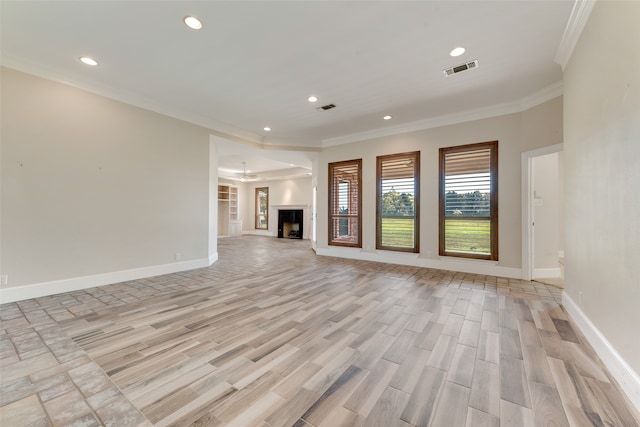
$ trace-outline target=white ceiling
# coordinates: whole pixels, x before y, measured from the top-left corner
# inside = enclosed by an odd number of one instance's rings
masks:
[[[312,163],[318,151],[312,151],[272,149],[260,147],[255,144],[244,144],[217,137],[215,139],[217,144],[219,161],[218,177],[234,180],[240,180],[245,171],[249,175],[258,175],[248,181],[256,181],[290,179],[310,176],[312,169]]]
[[[311,167],[314,151],[295,152],[296,147],[318,148],[374,132],[389,133],[437,118],[493,106],[517,103],[562,81],[561,67],[553,61],[573,6],[574,1],[376,1],[364,2],[338,1],[14,1],[1,0],[2,63],[7,66],[63,82],[205,126],[221,134],[227,134],[256,144],[232,148],[239,143],[230,141],[220,148],[221,169],[241,170],[243,160],[249,169],[261,171]],[[477,58],[480,67],[445,79],[442,70]],[[188,15],[198,16],[205,26],[200,32],[187,28],[181,20]],[[98,67],[87,67],[77,60],[84,54],[99,60]],[[457,59],[449,56],[450,49],[463,45],[467,52]],[[275,158],[268,148],[277,146],[292,147]],[[337,108],[320,112],[315,108],[332,102]],[[316,105],[305,101],[310,94],[319,96]],[[388,121],[381,120],[386,113],[394,117]],[[270,159],[263,165],[255,159]]]

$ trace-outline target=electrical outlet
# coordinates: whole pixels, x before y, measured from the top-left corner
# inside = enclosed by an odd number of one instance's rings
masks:
[[[181,259],[181,253],[175,253],[175,259],[176,261],[180,261]]]
[[[8,275],[0,275],[0,286],[4,286],[8,284]]]

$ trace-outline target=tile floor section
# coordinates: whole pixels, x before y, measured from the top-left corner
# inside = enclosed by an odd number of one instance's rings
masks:
[[[228,283],[243,283],[244,288],[258,285],[252,278],[259,277],[261,283],[277,282],[281,271],[295,278],[295,264],[330,272],[337,278],[354,272],[368,280],[388,280],[394,284],[411,282],[478,295],[477,291],[497,296],[531,299],[561,315],[545,318],[565,341],[586,344],[561,312],[561,289],[539,283],[418,268],[315,256],[305,241],[284,241],[270,238],[246,237],[219,239],[220,260],[212,267],[0,305],[0,426],[149,426],[153,425],[141,408],[137,408],[81,345],[82,337],[73,338],[64,330],[114,311],[122,312],[131,311],[161,297],[196,292],[204,293]],[[402,393],[391,387],[386,388],[377,405],[371,404],[372,416],[383,404],[400,399],[402,408],[387,407],[372,424],[373,418],[354,418],[342,425],[366,425],[383,424],[384,417],[404,409],[402,421],[398,412],[386,425],[420,425],[421,398],[429,399],[429,381],[444,381],[429,375],[442,375],[451,361],[443,361],[444,371],[427,367],[414,383],[413,394]],[[598,396],[593,387],[589,399],[618,399],[620,403],[581,408],[579,417],[568,413],[558,425],[580,425],[575,420],[586,419],[592,425],[638,426],[638,415],[616,388],[614,381],[607,375],[603,380],[613,397]],[[466,399],[468,410],[458,418],[460,426],[485,425],[505,426],[533,420],[533,425],[556,425],[553,420],[542,420],[536,417],[510,419],[509,407],[498,410],[498,417],[477,409],[469,401],[469,388],[447,381],[440,400]],[[520,334],[501,328],[500,363],[515,363],[514,372],[522,369],[522,357],[510,359],[501,353],[508,352],[511,338],[515,339],[514,349],[524,343],[528,332],[520,328]],[[524,407],[533,405],[532,398],[550,396],[557,400],[575,392],[551,389],[542,380],[529,382],[531,397],[524,399]],[[356,363],[343,371],[333,384],[326,385],[323,396],[353,378],[363,381],[367,372]],[[302,426],[311,425],[317,414],[312,410],[325,400],[309,401],[305,410],[293,417],[291,425]],[[192,425],[221,425],[221,420],[204,417],[194,421]],[[406,346],[410,359],[428,351]],[[246,425],[269,426],[274,413],[270,417]],[[465,345],[461,353],[449,354],[459,362],[465,359]],[[447,313],[457,310],[455,298],[449,302]],[[391,336],[399,336],[409,322],[394,332],[386,331]],[[590,361],[595,367],[599,363],[589,348]],[[510,386],[508,378],[500,378],[504,390]],[[438,419],[426,417],[432,426],[438,426]],[[388,355],[384,363],[397,369]],[[447,418],[447,425],[457,427],[453,418]],[[553,345],[545,345],[544,351],[553,353]],[[576,381],[570,371],[566,382]],[[563,368],[551,367],[554,372],[566,372]],[[480,381],[478,372],[473,381]],[[440,329],[448,327],[446,320]],[[404,361],[404,353],[397,358]],[[169,425],[187,425],[177,422]]]

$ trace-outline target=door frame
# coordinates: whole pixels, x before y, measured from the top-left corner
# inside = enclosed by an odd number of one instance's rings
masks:
[[[561,143],[521,153],[521,169],[522,177],[521,181],[522,207],[522,280],[532,280],[534,267],[534,242],[533,219],[533,159],[536,157],[562,152],[564,148],[563,143]]]

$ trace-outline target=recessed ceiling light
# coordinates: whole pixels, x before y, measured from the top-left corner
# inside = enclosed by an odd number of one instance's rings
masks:
[[[98,62],[92,58],[87,56],[83,56],[79,58],[80,61],[87,65],[93,66],[97,66],[98,64]]]
[[[450,56],[455,57],[462,55],[465,51],[465,48],[461,47],[456,47],[450,52]]]
[[[202,29],[203,25],[201,21],[195,17],[192,16],[188,16],[184,18],[184,22],[189,28],[197,30]]]
[[[385,120],[390,120],[392,117],[393,116],[387,115],[382,118]]]
[[[263,130],[269,132],[267,131],[271,131],[271,128],[269,127],[264,127]]]
[[[306,99],[310,102],[313,103],[318,101],[318,98],[317,97],[312,95],[313,96],[310,96]]]

